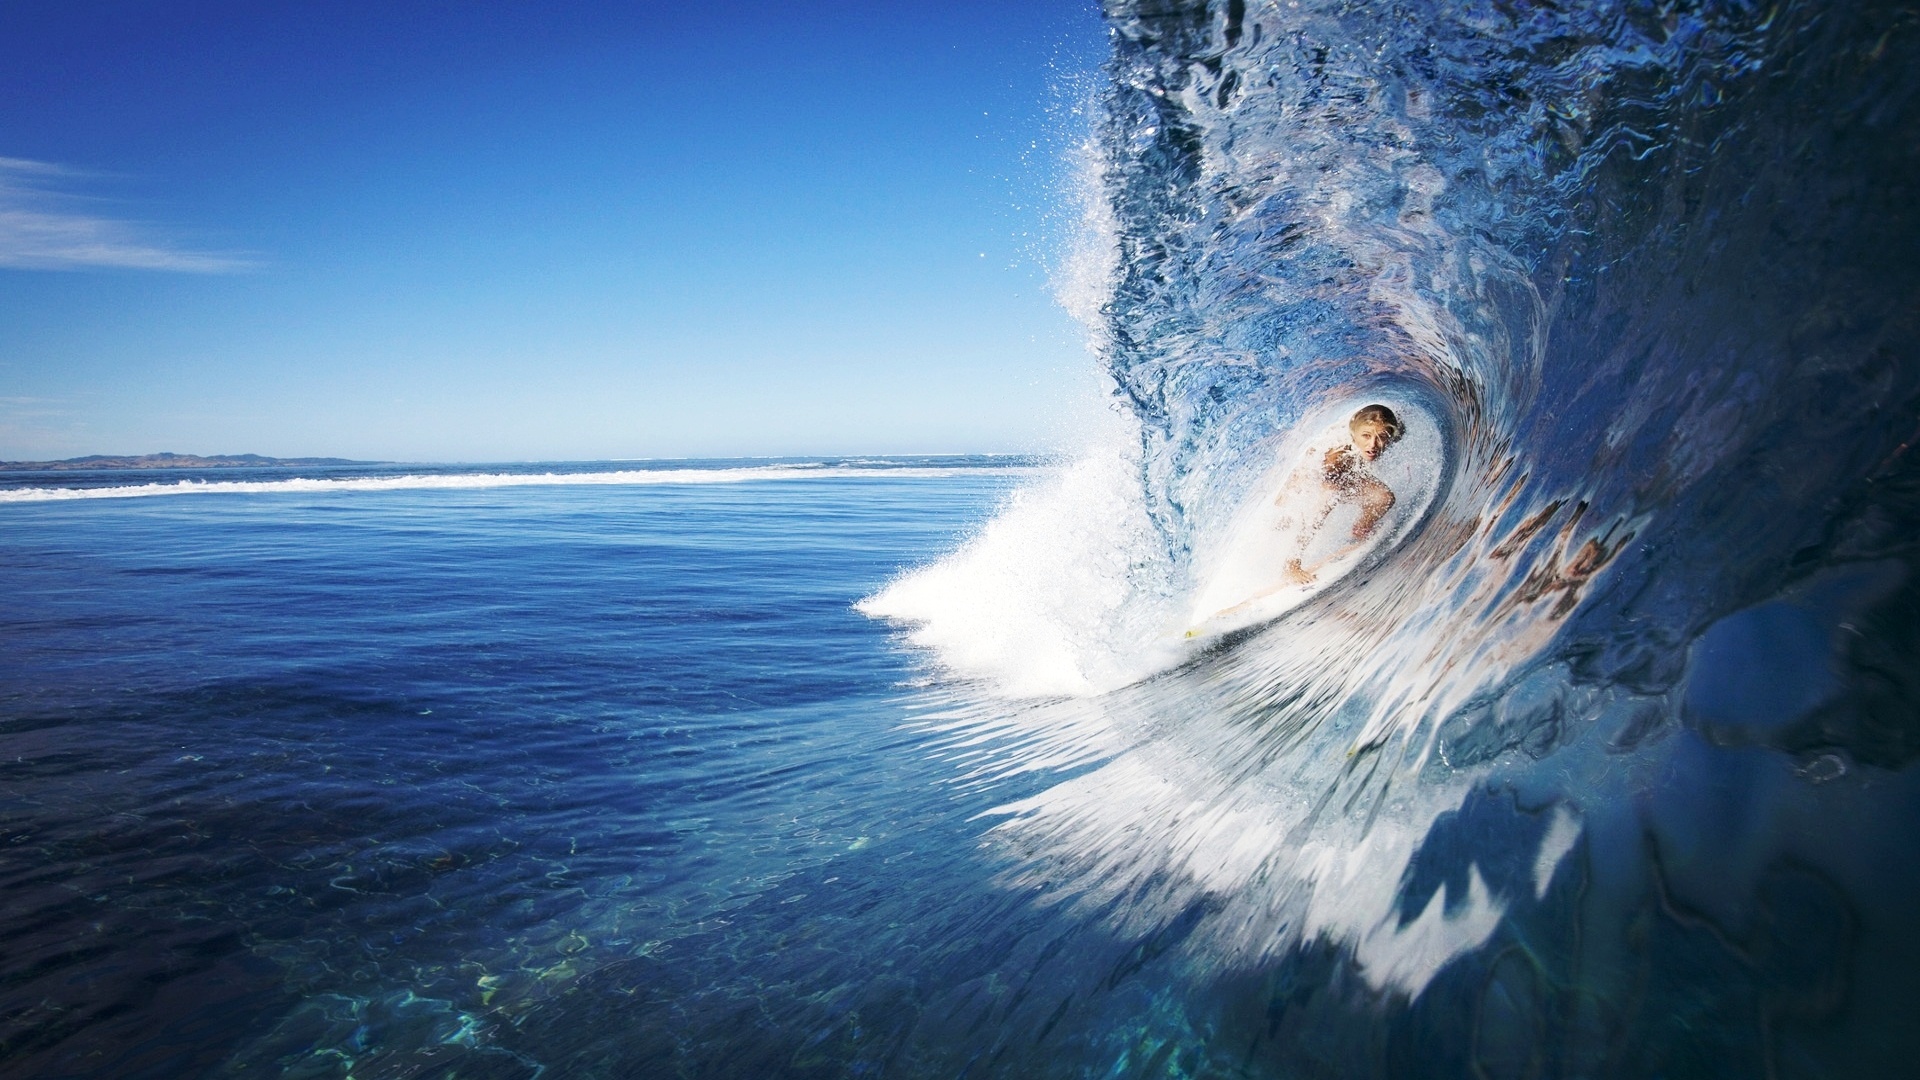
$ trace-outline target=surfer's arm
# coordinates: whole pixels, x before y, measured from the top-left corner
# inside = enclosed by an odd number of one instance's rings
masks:
[[[1286,563],[1286,575],[1291,582],[1302,583],[1312,581],[1320,568],[1348,556],[1362,543],[1371,537],[1395,502],[1394,493],[1383,483],[1370,477],[1362,477],[1358,493],[1359,513],[1351,530],[1351,539],[1324,555],[1310,566],[1303,564],[1305,553],[1338,500],[1329,499],[1316,519],[1302,531],[1297,544],[1297,554]]]
[[[1339,500],[1337,482],[1341,474],[1341,449],[1336,447],[1327,451],[1319,463],[1303,462],[1290,476],[1275,503],[1292,512],[1284,514],[1277,526],[1282,529],[1298,527],[1293,538],[1293,555],[1285,561],[1283,585],[1305,584],[1315,579],[1312,570],[1301,565],[1306,553]]]
[[[1301,525],[1294,539],[1293,554],[1286,562],[1284,568],[1285,584],[1302,584],[1312,581],[1314,577],[1313,569],[1304,567],[1303,560],[1310,546],[1334,508],[1335,499],[1323,498]]]
[[[1302,560],[1311,540],[1332,510],[1331,503],[1313,526],[1304,532],[1298,548],[1299,554],[1287,564],[1288,574],[1303,580],[1311,580],[1320,567],[1344,558],[1371,537],[1381,521],[1394,505],[1395,498],[1391,490],[1377,481],[1366,480],[1359,496],[1359,514],[1351,530],[1351,538],[1325,554],[1310,566],[1302,566]]]
[[[1296,567],[1341,499],[1339,490],[1332,481],[1319,475],[1322,470],[1312,470],[1302,485],[1299,500],[1294,504],[1303,510],[1300,527],[1295,538],[1295,557],[1289,565]]]
[[[1300,506],[1304,500],[1312,496],[1321,487],[1320,469],[1304,462],[1293,470],[1274,499],[1274,505],[1286,510]],[[1280,522],[1281,528],[1291,524],[1291,514],[1285,514]]]
[[[1359,496],[1359,515],[1352,529],[1352,537],[1355,542],[1363,541],[1370,537],[1380,522],[1395,504],[1395,495],[1385,484],[1370,477],[1362,478]]]

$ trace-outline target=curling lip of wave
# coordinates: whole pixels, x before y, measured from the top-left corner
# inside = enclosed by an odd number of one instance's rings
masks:
[[[485,473],[419,473],[383,476],[216,481],[186,480],[88,488],[56,487],[27,487],[0,491],[0,503],[14,503],[201,494],[233,494],[458,489],[549,486],[647,486],[861,478],[912,479],[1021,472],[1034,466],[1023,464],[940,467],[903,467],[865,463],[853,464],[774,465],[725,468],[640,469],[594,472]]]

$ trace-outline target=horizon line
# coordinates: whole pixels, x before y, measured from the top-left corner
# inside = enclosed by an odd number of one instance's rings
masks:
[[[649,455],[616,457],[492,458],[456,459],[396,458],[361,459],[326,455],[267,455],[252,453],[226,453],[204,454],[167,451],[131,454],[94,453],[62,458],[32,459],[0,459],[0,468],[22,468],[36,466],[69,465],[95,461],[151,461],[179,459],[219,462],[233,461],[233,465],[215,464],[198,467],[245,467],[246,463],[264,466],[279,464],[386,465],[501,465],[719,461],[785,461],[827,459],[1008,457],[1053,457],[1065,452],[1057,450],[981,450],[977,451],[880,451],[750,454]]]

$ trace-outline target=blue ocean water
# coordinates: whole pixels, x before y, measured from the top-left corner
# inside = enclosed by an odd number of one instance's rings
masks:
[[[904,566],[939,554],[980,523],[1024,472],[1019,466],[946,461],[929,468],[724,483],[202,493],[12,505],[0,537],[0,733],[6,838],[0,1056],[9,1075],[725,1075],[828,1074],[893,1056],[969,940],[929,938],[930,924],[971,924],[1007,907],[972,863],[964,819],[991,803],[986,792],[957,793],[914,716],[925,709],[922,666],[852,605]]]
[[[933,458],[325,469],[304,473],[22,475],[0,487],[0,1067],[16,1075],[1176,1077],[1869,1077],[1910,1075],[1920,1049],[1920,525],[1920,24],[1908,4],[1109,0],[1112,53],[1094,97],[1058,292],[1085,325],[1118,407],[1060,462]],[[1402,494],[1370,542],[1255,616],[1222,620],[1239,594],[1269,590],[1289,468],[1367,403],[1391,405],[1407,429],[1373,471]]]

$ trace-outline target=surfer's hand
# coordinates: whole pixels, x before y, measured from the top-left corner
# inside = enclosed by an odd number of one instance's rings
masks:
[[[1315,576],[1311,573],[1304,569],[1299,559],[1290,559],[1285,565],[1283,576],[1286,581],[1291,584],[1307,584],[1315,581]]]
[[[1335,448],[1327,453],[1323,459],[1322,482],[1326,485],[1337,488],[1343,484],[1351,470],[1350,464],[1344,458],[1339,449]]]

